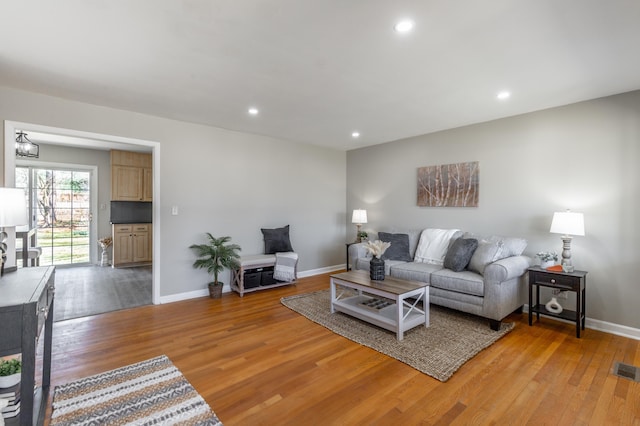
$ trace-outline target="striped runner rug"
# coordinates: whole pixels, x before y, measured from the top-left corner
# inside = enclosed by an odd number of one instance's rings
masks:
[[[223,425],[210,407],[166,356],[162,356],[58,386],[54,389],[52,418],[50,425],[96,425],[100,424],[121,425]]]

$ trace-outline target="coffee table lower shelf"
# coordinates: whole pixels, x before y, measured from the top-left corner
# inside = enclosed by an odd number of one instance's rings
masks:
[[[393,332],[397,332],[397,308],[395,303],[381,309],[375,310],[360,306],[364,302],[375,298],[364,296],[355,296],[337,301],[333,303],[334,310],[339,311],[362,320]],[[425,317],[423,312],[411,311],[406,305],[403,310],[403,321],[404,329],[407,330],[425,324]]]

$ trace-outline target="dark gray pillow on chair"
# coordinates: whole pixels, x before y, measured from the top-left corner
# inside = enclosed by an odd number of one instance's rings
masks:
[[[450,246],[445,257],[443,266],[455,272],[459,272],[465,269],[469,263],[474,253],[478,246],[478,239],[471,239],[457,238]]]
[[[413,260],[410,254],[409,247],[409,238],[408,234],[395,234],[383,232],[379,232],[378,237],[381,241],[391,243],[390,247],[385,252],[382,256],[382,260],[394,260],[410,262]]]
[[[290,240],[289,233],[289,225],[282,228],[270,229],[261,228],[264,238],[265,248],[264,250],[265,254],[274,254],[278,252],[292,252],[293,250]]]

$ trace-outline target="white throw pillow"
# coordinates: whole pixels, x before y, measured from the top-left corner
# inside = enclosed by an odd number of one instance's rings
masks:
[[[445,230],[441,229],[433,229],[429,228],[422,231],[414,259],[414,262],[423,263],[428,263],[442,265],[448,249],[451,239],[460,230],[456,229],[449,229]]]

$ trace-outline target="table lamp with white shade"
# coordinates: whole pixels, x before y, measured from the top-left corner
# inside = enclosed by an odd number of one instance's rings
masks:
[[[361,242],[360,231],[361,233],[361,225],[367,223],[367,215],[366,210],[360,209],[354,209],[352,216],[352,223],[357,225],[356,241],[357,243]]]
[[[28,224],[26,199],[24,190],[15,188],[8,188],[2,187],[0,190],[0,265],[0,276],[4,274],[4,263],[6,260],[7,244],[6,242],[8,235],[3,228],[7,227],[13,227]]]
[[[573,272],[574,270],[571,259],[571,246],[572,235],[583,236],[585,235],[584,226],[584,217],[582,213],[576,213],[568,210],[564,212],[555,212],[553,218],[550,230],[551,233],[556,233],[563,234],[561,238],[563,242],[562,260],[561,264],[564,272]]]

